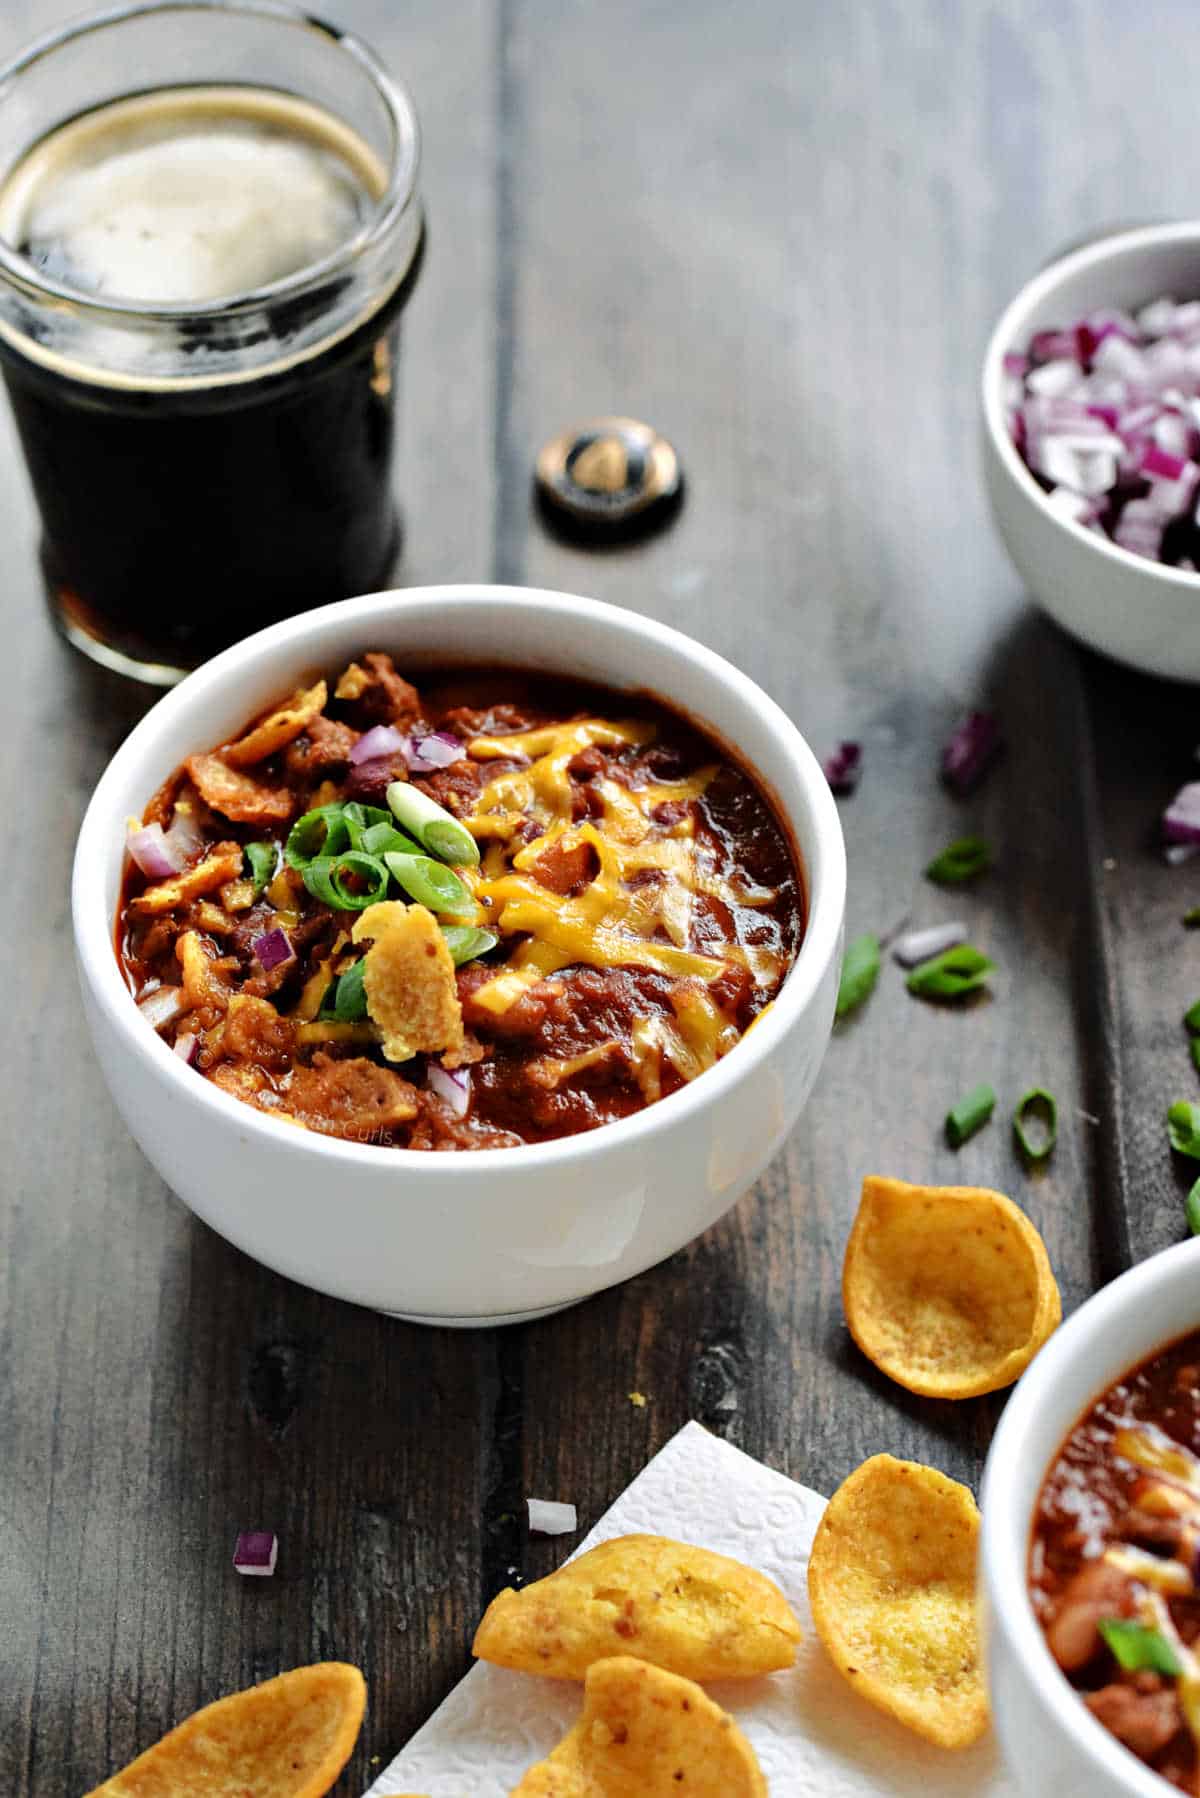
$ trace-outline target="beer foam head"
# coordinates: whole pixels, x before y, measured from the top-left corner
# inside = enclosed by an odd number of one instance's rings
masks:
[[[190,94],[117,102],[60,129],[40,144],[14,172],[0,206],[0,233],[53,278],[89,293],[138,302],[183,304],[229,299],[287,277],[322,260],[353,235],[371,207],[373,182],[348,156],[329,115],[317,115],[327,128],[318,134],[293,103],[244,90],[235,99],[193,90]]]

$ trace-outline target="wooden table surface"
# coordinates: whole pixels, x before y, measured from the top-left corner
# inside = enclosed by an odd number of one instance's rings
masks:
[[[1191,767],[1200,721],[1191,693],[1135,677],[1083,654],[1032,610],[990,531],[977,468],[977,373],[988,327],[1013,288],[1062,243],[1103,225],[1195,210],[1200,42],[1186,0],[918,0],[764,1],[327,0],[411,82],[424,122],[431,251],[405,325],[401,483],[408,533],[399,582],[494,578],[594,594],[689,630],[758,679],[817,746],[858,736],[868,764],[860,792],[841,806],[850,863],[849,932],[964,913],[999,965],[991,999],[952,1014],[916,1003],[889,966],[869,1007],[837,1032],[809,1110],[780,1159],[723,1224],[660,1268],[551,1320],[502,1332],[425,1332],[310,1293],[256,1266],[197,1222],[153,1175],[114,1114],[84,1031],[70,955],[67,869],[89,790],[143,701],[60,646],[41,609],[31,502],[6,413],[0,495],[0,593],[6,649],[0,796],[10,867],[0,949],[6,1035],[0,1226],[0,1787],[15,1798],[75,1798],[203,1701],[304,1660],[344,1656],[368,1674],[370,1716],[338,1794],[356,1794],[461,1676],[482,1605],[512,1573],[544,1573],[563,1553],[517,1521],[527,1494],[574,1499],[587,1527],[687,1418],[825,1491],[872,1451],[888,1449],[976,1481],[1002,1399],[941,1405],[913,1399],[875,1374],[849,1343],[838,1294],[842,1247],[865,1172],[996,1185],[1025,1205],[1045,1234],[1068,1309],[1131,1261],[1182,1237],[1186,1173],[1172,1165],[1161,1121],[1167,1102],[1196,1092],[1179,1014],[1200,989],[1200,942],[1178,920],[1199,894],[1194,869],[1166,869],[1153,848],[1157,814]],[[650,419],[679,445],[690,493],[675,528],[644,546],[598,554],[553,542],[530,513],[529,476],[538,443],[573,419],[608,409]],[[997,707],[1010,751],[976,801],[955,802],[936,780],[938,748],[963,707]],[[1063,1127],[1052,1163],[1030,1176],[1014,1160],[1006,1113],[1037,1082],[1060,1095]],[[968,828],[994,840],[1000,865],[974,893],[944,894],[919,878],[930,853]],[[946,1105],[983,1078],[1001,1094],[997,1119],[956,1155],[941,1140]],[[228,1564],[237,1528],[271,1526],[283,1545],[274,1581],[240,1582]],[[76,11],[77,0],[11,0],[0,19],[0,52]]]

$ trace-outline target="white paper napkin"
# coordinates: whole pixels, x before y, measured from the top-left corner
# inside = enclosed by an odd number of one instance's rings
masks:
[[[813,1630],[807,1599],[807,1566],[813,1535],[826,1502],[819,1495],[758,1463],[692,1422],[677,1434],[637,1477],[574,1552],[623,1533],[646,1532],[674,1537],[738,1558],[763,1571],[781,1586],[800,1619],[805,1635],[794,1669],[755,1680],[705,1685],[715,1700],[734,1715],[753,1745],[775,1798],[880,1798],[1016,1798],[1016,1789],[1003,1773],[991,1736],[967,1752],[945,1752],[925,1743],[860,1699],[830,1664]],[[549,1752],[577,1719],[582,1687],[479,1664],[475,1666],[372,1786],[367,1798],[408,1793],[438,1798],[506,1798],[526,1770]]]

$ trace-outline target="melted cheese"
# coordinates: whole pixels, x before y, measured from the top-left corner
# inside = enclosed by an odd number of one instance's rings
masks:
[[[461,871],[477,904],[475,922],[522,939],[501,971],[474,992],[473,1003],[499,1016],[533,986],[570,966],[648,968],[678,983],[671,997],[677,1020],[661,1017],[636,1020],[631,1051],[635,1076],[648,1100],[660,1095],[664,1057],[686,1081],[713,1065],[738,1040],[739,1028],[706,991],[732,962],[747,966],[758,985],[771,984],[782,971],[781,958],[766,946],[733,942],[693,944],[696,896],[718,899],[731,909],[770,905],[776,894],[739,876],[714,873],[689,813],[671,823],[654,816],[662,805],[698,800],[717,773],[717,765],[705,766],[684,779],[631,788],[603,775],[589,785],[597,816],[575,822],[570,764],[587,747],[645,746],[656,734],[649,723],[585,718],[508,735],[476,737],[467,747],[472,760],[510,763],[486,783],[465,823],[481,846],[480,867]],[[594,854],[596,874],[580,892],[563,895],[546,888],[537,877],[540,857],[556,845],[565,853],[586,845]],[[540,827],[534,840],[524,841],[530,821]]]

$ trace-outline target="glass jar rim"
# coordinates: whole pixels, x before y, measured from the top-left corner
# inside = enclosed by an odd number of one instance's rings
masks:
[[[281,278],[225,298],[183,303],[103,297],[51,277],[0,237],[0,276],[33,298],[57,300],[99,319],[155,321],[179,325],[234,316],[301,297],[349,270],[393,229],[416,197],[420,157],[420,127],[408,87],[389,73],[376,53],[358,36],[282,0],[133,0],[124,4],[86,15],[31,42],[0,69],[0,94],[29,69],[68,44],[136,18],[173,13],[226,13],[258,17],[315,33],[358,63],[385,106],[392,139],[387,184],[368,217],[352,235],[325,256]]]

